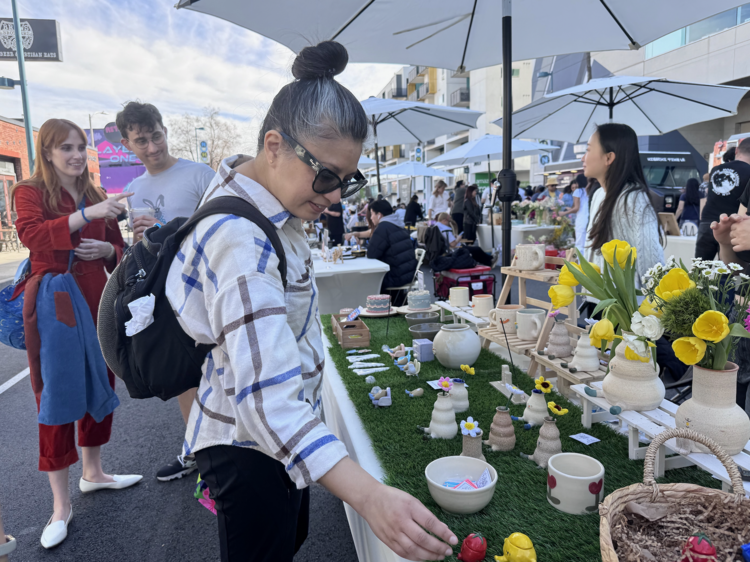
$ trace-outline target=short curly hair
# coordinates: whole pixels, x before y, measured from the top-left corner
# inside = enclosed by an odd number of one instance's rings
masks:
[[[159,111],[154,105],[137,101],[131,101],[126,103],[123,109],[116,115],[116,124],[123,138],[128,139],[128,132],[138,129],[143,129],[150,132],[154,130],[157,124],[163,128],[163,122],[162,117]]]

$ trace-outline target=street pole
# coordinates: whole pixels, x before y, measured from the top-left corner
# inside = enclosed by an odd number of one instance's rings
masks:
[[[90,133],[90,146],[92,147],[96,146],[94,144],[94,132],[92,122],[92,115],[90,114],[87,116],[89,117]]]
[[[512,29],[512,0],[502,0],[502,30],[503,68],[503,160],[502,158],[503,168],[497,177],[500,182],[499,198],[502,203],[502,267],[509,267],[511,263],[511,203],[517,191],[516,184],[516,175],[512,168]],[[506,303],[497,303],[501,305]]]
[[[25,130],[30,174],[34,174],[35,153],[33,131],[33,127],[31,119],[27,80],[26,77],[24,56],[19,19],[16,0],[11,0],[14,23],[14,27],[16,43],[20,82],[21,88]]]
[[[373,135],[375,139],[376,170],[377,177],[378,195],[381,191],[381,184],[379,168],[379,149],[377,137],[377,123],[375,115],[372,115],[372,119]]]

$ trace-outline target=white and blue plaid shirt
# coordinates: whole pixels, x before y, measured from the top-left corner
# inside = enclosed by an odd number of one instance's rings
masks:
[[[292,216],[271,193],[256,182],[231,170],[238,155],[224,160],[200,203],[222,196],[239,196],[257,207],[277,228],[287,259],[287,286],[284,290],[274,249],[262,229],[249,221],[233,215],[215,215],[202,220],[184,242],[169,271],[166,294],[185,332],[198,342],[217,345],[206,359],[200,384],[188,421],[184,446],[185,455],[214,445],[231,445],[256,449],[282,462],[299,489],[317,480],[348,454],[346,448],[328,429],[320,419],[321,387],[324,364],[324,353],[316,287],[309,249],[300,219]]]

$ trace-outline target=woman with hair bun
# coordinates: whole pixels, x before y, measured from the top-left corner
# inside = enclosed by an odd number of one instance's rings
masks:
[[[193,453],[217,510],[221,561],[291,562],[308,533],[309,485],[317,481],[357,511],[368,523],[375,535],[397,554],[410,560],[443,559],[458,541],[446,526],[411,495],[380,483],[349,458],[346,448],[321,421],[321,388],[325,357],[314,269],[302,222],[317,219],[325,209],[360,191],[368,182],[356,167],[368,132],[367,118],[357,97],[333,79],[345,69],[349,58],[344,46],[330,40],[301,50],[291,69],[295,80],[281,89],[274,99],[258,135],[257,155],[253,160],[234,156],[224,159],[200,204],[225,196],[239,196],[258,208],[274,225],[284,249],[287,268],[285,288],[279,269],[280,261],[260,226],[232,215],[216,215],[203,219],[184,243],[168,274],[166,293],[185,332],[198,342],[216,345],[205,360],[200,385],[189,418],[183,453]]]

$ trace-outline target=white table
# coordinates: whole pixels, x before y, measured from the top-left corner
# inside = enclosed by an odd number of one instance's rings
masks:
[[[664,255],[666,261],[672,254],[678,262],[681,258],[686,267],[690,265],[691,261],[695,256],[695,248],[697,236],[678,236],[668,235],[666,245],[664,249]]]
[[[375,454],[370,438],[366,432],[329,353],[330,343],[323,334],[325,349],[325,370],[322,387],[323,418],[327,426],[346,447],[350,457],[376,479],[382,482],[384,477],[382,468]],[[344,503],[346,513],[359,562],[401,562],[406,560],[397,555],[376,537],[366,521],[348,504]]]
[[[391,268],[383,261],[364,258],[359,258],[336,263],[326,262],[316,256],[319,251],[313,249],[313,266],[316,282],[319,292],[319,308],[320,314],[327,314],[338,313],[341,308],[355,308],[359,306],[364,306],[367,296],[380,294],[381,284],[385,275]]]
[[[515,248],[519,244],[529,242],[529,237],[532,236],[537,239],[542,236],[551,234],[555,227],[549,226],[538,227],[535,225],[513,225],[511,228],[511,248]],[[495,247],[502,244],[502,225],[496,225],[492,227],[488,225],[477,225],[477,236],[479,240],[479,245],[484,251],[489,252],[493,251],[492,240],[492,229],[494,229],[495,239]]]

